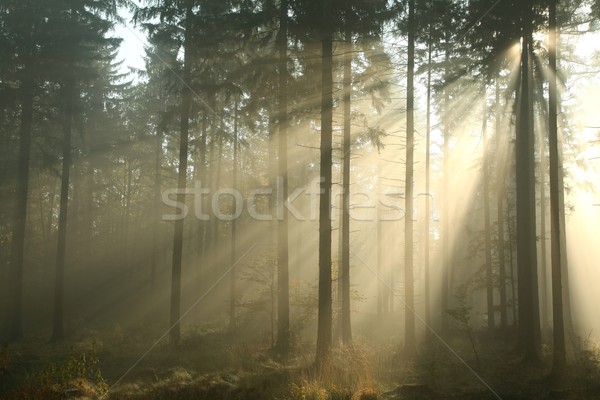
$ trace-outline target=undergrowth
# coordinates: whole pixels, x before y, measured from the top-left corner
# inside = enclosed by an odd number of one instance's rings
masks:
[[[367,356],[367,351],[362,345],[355,343],[350,345],[343,345],[333,350],[330,356],[321,366],[318,371],[313,368],[306,369],[298,378],[296,382],[291,384],[288,400],[376,400],[381,398],[375,386],[375,382],[372,371],[372,367]]]
[[[41,399],[48,400],[63,399],[67,397],[77,397],[98,398],[105,394],[108,387],[98,367],[98,361],[94,347],[90,351],[77,354],[72,350],[69,356],[64,361],[58,361],[53,357],[49,358],[40,370],[27,377],[23,385],[11,393],[9,398],[15,400],[34,400]]]

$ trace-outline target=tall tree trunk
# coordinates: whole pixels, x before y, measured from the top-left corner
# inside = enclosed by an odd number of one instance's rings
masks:
[[[511,297],[511,305],[513,321],[513,326],[518,327],[517,299],[518,295],[516,287],[515,268],[515,244],[516,228],[513,224],[513,219],[510,212],[512,204],[510,204],[510,199],[507,193],[506,196],[507,203],[506,212],[506,216],[505,216],[507,224],[509,247],[509,257],[510,275]]]
[[[199,165],[198,178],[202,186],[207,184],[207,175],[206,171],[207,165],[206,159],[207,145],[207,112],[205,108],[202,113],[201,132],[199,147]],[[197,255],[201,266],[204,262],[206,249],[205,246],[207,224],[205,220],[200,220],[198,225],[199,235],[198,233],[197,251]],[[202,287],[204,271],[200,268],[198,272],[199,283],[198,288],[201,289]],[[206,206],[205,202],[202,202],[202,213],[206,215]]]
[[[150,277],[150,287],[152,292],[154,292],[156,280],[156,273],[159,266],[159,260],[162,254],[162,245],[159,232],[160,228],[162,198],[161,193],[162,167],[162,159],[163,143],[166,126],[166,116],[162,115],[160,119],[156,132],[154,176],[154,216],[153,221],[152,244],[153,242]]]
[[[378,201],[376,206],[377,208],[377,223],[376,230],[377,240],[376,244],[377,268],[377,315],[380,323],[384,313],[384,301],[385,297],[384,294],[386,290],[384,286],[384,278],[385,270],[383,266],[383,261],[384,257],[383,252],[383,244],[384,240],[382,218],[382,206],[381,201]],[[381,166],[382,162],[380,153],[377,162],[377,190],[378,196],[383,196],[382,179],[382,168]]]
[[[11,250],[10,284],[12,289],[9,329],[9,339],[13,340],[21,338],[23,334],[22,325],[22,303],[25,236],[27,216],[29,173],[29,164],[31,148],[31,140],[33,113],[34,79],[29,63],[31,62],[29,54],[24,75],[20,88],[21,107],[17,172],[16,189],[16,207],[13,219]]]
[[[350,203],[350,173],[351,151],[351,117],[352,67],[352,33],[349,19],[351,10],[350,3],[346,2],[346,16],[344,37],[345,47],[345,53],[343,63],[343,112],[344,116],[343,139],[342,207],[341,216],[342,231],[341,274],[341,318],[342,340],[345,344],[352,342],[351,323],[350,290],[350,217],[349,213]]]
[[[432,64],[433,42],[432,35],[430,26],[430,37],[428,43],[428,48],[427,52],[428,56],[427,88],[426,133],[425,168],[425,205],[424,228],[424,255],[423,253],[424,283],[425,320],[427,327],[427,335],[431,333],[430,328],[432,323],[431,318],[431,304],[430,281],[430,226],[431,204],[430,188],[431,172],[431,155],[430,151],[431,143],[431,113],[432,91]]]
[[[569,277],[569,266],[567,254],[566,223],[565,215],[564,186],[564,171],[562,159],[563,149],[563,138],[557,134],[558,138],[558,198],[560,217],[560,228],[561,270],[563,298],[564,321],[565,335],[569,343],[577,349],[580,345],[575,330],[571,300]],[[556,38],[556,62],[555,74],[557,74],[560,67],[560,30],[558,26],[555,30]],[[561,100],[560,93],[557,88],[556,93],[556,100],[557,114],[559,113]],[[558,9],[558,0],[556,3]]]
[[[561,211],[559,199],[559,170],[561,163],[558,145],[558,111],[557,66],[558,25],[556,19],[557,0],[551,0],[549,7],[549,61],[550,65],[549,84],[549,140],[550,162],[551,245],[552,279],[553,338],[553,358],[552,373],[556,376],[562,376],[566,365],[566,351],[565,336],[561,258],[561,227],[560,215]]]
[[[539,363],[541,351],[537,274],[535,194],[535,185],[534,140],[532,119],[533,111],[531,95],[530,70],[532,5],[530,0],[523,2],[522,11],[522,23],[521,84],[516,146],[517,224],[517,254],[519,321],[519,346],[526,362]]]
[[[129,155],[124,158],[125,174],[125,195],[124,218],[123,239],[122,237],[123,252],[122,256],[125,269],[129,275],[133,275],[133,267],[131,261],[131,253],[130,248],[131,236],[130,231],[131,209],[132,185],[132,176],[133,172],[132,162]]]
[[[191,91],[190,87],[191,79],[191,46],[192,10],[193,0],[187,0],[186,5],[184,43],[183,87],[181,93],[182,98],[180,120],[180,144],[179,151],[178,184],[177,202],[182,205],[185,201],[185,192],[187,179],[189,118],[191,102]],[[171,327],[170,336],[171,345],[176,345],[179,343],[181,334],[180,315],[181,293],[181,274],[184,227],[184,218],[179,218],[175,222],[173,245],[171,290],[170,309],[170,323]]]
[[[539,264],[540,272],[540,281],[539,285],[540,295],[540,323],[542,331],[548,329],[548,310],[547,257],[547,237],[546,233],[547,229],[546,223],[547,211],[546,184],[548,163],[546,157],[545,126],[543,122],[540,126],[540,132],[538,136],[539,143],[538,143],[540,162],[539,182],[540,210],[540,232],[539,236],[540,246],[540,260]],[[543,99],[543,82],[539,81],[539,88],[540,91],[539,95],[540,99]],[[547,116],[544,111],[543,117]]]
[[[500,90],[498,78],[496,81],[495,95],[496,111],[496,133],[497,163],[496,167],[497,177],[497,222],[498,226],[497,237],[497,247],[499,270],[500,317],[500,325],[504,331],[507,327],[507,300],[506,285],[507,281],[506,272],[505,244],[504,221],[505,223],[504,209],[505,185],[507,156],[506,158],[507,146],[507,140],[502,136],[501,123],[502,109],[500,103]]]
[[[494,305],[494,292],[493,269],[492,260],[491,235],[489,185],[490,176],[489,171],[489,157],[487,127],[487,93],[484,89],[484,107],[483,119],[484,119],[482,132],[483,138],[483,185],[484,219],[485,264],[486,276],[487,317],[488,329],[493,330],[495,326]]]
[[[443,128],[443,166],[442,195],[442,261],[441,315],[441,320],[442,330],[446,330],[450,327],[446,311],[450,305],[450,272],[452,265],[450,250],[450,209],[449,205],[450,197],[449,189],[450,167],[449,161],[450,153],[449,140],[450,142],[450,129],[449,106],[450,101],[449,88],[449,68],[450,56],[449,43],[446,43],[444,59],[444,77],[442,122]]]
[[[332,125],[333,91],[332,62],[332,29],[330,19],[332,11],[332,0],[323,0],[321,33],[322,46],[321,97],[321,129],[320,150],[321,192],[319,201],[319,258],[318,323],[316,361],[316,366],[318,370],[328,358],[332,339],[332,290],[331,237],[332,231],[330,214],[332,177]]]
[[[276,119],[274,115],[269,115],[268,128],[268,146],[269,160],[268,164],[269,176],[269,186],[271,190],[271,194],[268,201],[268,207],[272,220],[269,224],[268,234],[270,247],[274,248],[276,241],[277,226],[278,222],[276,218],[272,218],[276,213],[277,201],[276,196],[278,183],[278,166],[277,149],[278,145],[277,140],[277,134]],[[279,268],[278,261],[273,266],[271,273],[271,341],[272,347],[276,348],[276,342],[275,333],[277,328],[278,318],[276,317],[278,296],[279,296],[277,277],[277,272]],[[278,257],[277,250],[273,250],[277,252],[274,256]]]
[[[216,171],[213,171],[214,177],[214,183],[213,194],[221,187],[222,171],[223,153],[224,129],[223,115],[221,115],[220,128],[217,128],[216,133],[218,136],[215,167]],[[212,245],[210,246],[214,249],[219,249],[220,234],[219,230],[220,230],[221,219],[214,216],[211,227]],[[222,263],[223,259],[217,262]]]
[[[277,340],[276,347],[283,356],[287,355],[289,348],[290,327],[289,316],[289,262],[288,249],[289,245],[288,234],[288,216],[284,204],[288,197],[288,177],[287,144],[288,120],[287,111],[288,95],[287,91],[288,79],[287,43],[288,7],[287,0],[282,0],[280,6],[280,28],[278,38],[278,50],[279,54],[278,71],[278,124],[279,154],[278,165],[280,184],[280,199],[281,203],[280,208],[282,212],[278,219],[278,262],[277,279],[278,285],[277,314]]]
[[[231,222],[231,257],[230,262],[232,267],[230,274],[230,313],[229,328],[230,332],[234,332],[237,325],[236,315],[237,311],[236,269],[235,266],[237,259],[237,218],[234,218]],[[238,114],[237,109],[238,105],[236,100],[235,104],[234,115],[233,155],[233,174],[232,178],[233,184],[233,188],[237,190],[238,157]],[[234,209],[234,215],[238,211]]]
[[[63,150],[60,204],[59,210],[58,229],[57,251],[56,256],[56,269],[54,295],[54,309],[52,341],[59,341],[64,339],[64,274],[66,254],[67,218],[69,192],[71,160],[72,156],[71,151],[71,140],[75,91],[74,82],[71,80],[65,84],[64,96],[65,102],[63,129]]]
[[[414,153],[414,79],[415,57],[415,0],[409,0],[408,43],[407,94],[406,170],[405,179],[405,254],[404,266],[405,270],[404,282],[405,298],[405,352],[408,357],[413,357],[416,344],[414,304],[413,251],[413,197]]]

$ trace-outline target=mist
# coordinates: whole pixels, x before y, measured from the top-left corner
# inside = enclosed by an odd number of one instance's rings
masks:
[[[234,1],[29,1],[0,4],[0,373],[0,399],[411,399],[594,398],[600,384],[600,326],[596,238],[600,215],[597,187],[600,161],[598,2],[514,1]]]

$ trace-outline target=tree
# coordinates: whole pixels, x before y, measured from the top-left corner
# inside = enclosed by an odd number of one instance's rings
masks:
[[[490,195],[489,183],[490,179],[489,172],[489,154],[487,128],[488,109],[487,106],[487,94],[484,88],[484,110],[483,117],[484,119],[482,132],[483,138],[483,177],[484,227],[485,257],[486,285],[487,315],[488,329],[493,330],[495,326],[494,319],[494,294],[491,235],[490,206],[489,193]]]
[[[343,343],[350,343],[352,339],[350,308],[350,192],[351,133],[351,105],[352,83],[352,53],[353,49],[352,42],[351,17],[352,7],[351,2],[347,0],[344,10],[345,17],[344,24],[344,36],[343,77],[343,142],[342,149],[343,153],[342,168],[342,182],[341,237],[341,270],[341,332]]]
[[[319,276],[318,299],[318,321],[316,365],[318,370],[328,358],[332,339],[332,276],[331,253],[331,235],[332,231],[330,215],[332,178],[332,141],[333,95],[332,63],[333,45],[331,20],[333,11],[332,0],[324,0],[322,8],[322,20],[320,29],[322,46],[321,63],[321,131],[320,148],[321,192],[319,200]]]
[[[288,121],[287,109],[288,105],[288,57],[287,53],[288,41],[288,5],[287,0],[281,0],[279,18],[280,24],[277,42],[279,55],[278,74],[278,120],[279,126],[278,137],[279,141],[278,162],[281,196],[283,202],[287,201],[288,195],[288,164],[287,157],[288,147],[287,143]],[[277,342],[276,346],[281,353],[285,355],[289,349],[290,332],[289,321],[289,296],[288,217],[282,203],[281,208],[285,212],[279,216],[278,231],[278,268],[277,273],[278,291]]]
[[[500,326],[504,331],[507,327],[507,300],[506,285],[507,279],[506,272],[505,245],[506,245],[504,228],[505,224],[504,206],[507,156],[506,156],[508,144],[501,127],[502,108],[500,101],[500,91],[499,78],[495,78],[495,96],[496,114],[495,118],[496,132],[496,146],[497,150],[496,159],[496,168],[497,184],[496,188],[497,204],[497,244],[496,246],[498,255],[499,277],[500,313]]]
[[[181,91],[180,132],[179,142],[178,189],[177,200],[179,204],[185,203],[185,193],[187,176],[189,120],[191,103],[191,83],[192,43],[190,38],[192,33],[193,0],[186,0],[185,5],[184,33],[183,48],[184,53],[183,72],[183,85]],[[183,218],[178,218],[175,222],[173,245],[171,288],[170,322],[171,326],[170,337],[171,343],[176,346],[179,342],[181,333],[180,320],[181,286],[181,271],[183,244],[184,222]]]
[[[21,108],[20,113],[19,142],[16,185],[15,191],[16,197],[16,209],[13,216],[10,272],[9,279],[11,287],[9,333],[9,339],[14,340],[20,338],[23,333],[22,327],[23,263],[25,243],[25,232],[27,217],[29,174],[29,162],[31,150],[31,141],[33,117],[34,90],[35,86],[34,70],[36,38],[39,22],[35,18],[37,10],[33,4],[25,4],[18,6],[12,5],[17,14],[10,17],[14,21],[19,21],[17,36],[13,39],[15,47],[19,41],[22,47],[15,51],[20,59],[16,60],[22,67],[19,79],[19,96]],[[3,6],[0,10],[4,16]],[[10,3],[4,6],[11,7]],[[2,22],[8,24],[9,20]]]
[[[558,101],[557,78],[557,60],[558,32],[559,28],[557,24],[557,0],[550,0],[549,5],[549,66],[550,70],[549,79],[549,140],[550,162],[551,248],[553,331],[553,358],[552,373],[556,376],[562,376],[566,365],[566,353],[563,300],[563,289],[561,259],[561,229],[559,191],[559,170],[561,162],[558,146]]]
[[[98,74],[98,65],[93,62],[102,58],[102,48],[112,41],[104,37],[112,23],[99,17],[100,13],[110,14],[113,10],[111,3],[97,4],[77,4],[77,7],[62,0],[57,0],[53,5],[52,15],[48,17],[48,33],[51,37],[47,55],[50,68],[48,77],[59,83],[62,102],[62,165],[56,261],[56,269],[54,291],[54,310],[52,340],[57,341],[64,339],[64,279],[66,259],[67,235],[67,218],[69,197],[70,175],[72,160],[72,135],[73,123],[76,113],[80,111],[80,83]],[[85,6],[89,7],[95,12],[89,12]]]
[[[522,3],[520,8],[522,44],[520,66],[520,91],[516,147],[516,163],[517,177],[516,181],[517,199],[517,256],[519,312],[519,345],[523,353],[525,362],[539,362],[541,348],[537,273],[535,207],[534,148],[533,123],[533,104],[531,96],[531,69],[530,62],[532,39],[532,4],[529,0]]]
[[[409,0],[408,7],[408,49],[407,56],[408,60],[407,75],[407,117],[406,140],[405,211],[404,224],[405,232],[405,257],[404,261],[405,275],[404,283],[405,293],[405,352],[409,358],[413,356],[416,344],[415,329],[413,261],[414,263],[413,248],[413,199],[414,191],[413,187],[414,151],[414,80],[415,58],[415,0]]]

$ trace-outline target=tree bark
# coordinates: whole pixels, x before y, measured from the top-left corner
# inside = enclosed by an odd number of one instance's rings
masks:
[[[186,6],[185,23],[183,79],[181,111],[180,112],[180,144],[179,151],[178,184],[177,202],[182,205],[185,201],[185,193],[187,176],[188,154],[189,117],[191,102],[191,91],[190,87],[191,79],[191,40],[192,18],[192,0],[187,0]],[[173,246],[171,288],[170,311],[170,323],[171,327],[170,336],[171,345],[178,345],[181,335],[180,313],[181,301],[181,275],[184,227],[184,218],[179,218],[175,222]]]
[[[230,312],[229,331],[234,332],[237,325],[237,300],[236,277],[236,270],[235,266],[237,259],[237,220],[234,218],[231,222],[231,256],[230,261],[231,265],[230,280]],[[234,117],[233,153],[233,174],[232,178],[233,184],[233,188],[237,190],[238,157],[238,122],[237,101],[235,102]],[[234,215],[237,211],[234,208]]]
[[[428,51],[427,94],[426,127],[425,174],[425,205],[424,228],[424,255],[423,259],[424,267],[424,281],[425,321],[427,325],[427,334],[430,335],[430,329],[432,325],[431,316],[430,270],[430,226],[431,204],[430,188],[431,172],[431,155],[430,151],[431,143],[431,113],[432,91],[432,65],[433,39],[430,37],[428,43]],[[431,27],[430,29],[430,35],[431,37]]]
[[[162,198],[161,193],[162,167],[162,161],[163,141],[166,128],[166,116],[162,115],[157,127],[155,143],[155,150],[154,193],[154,215],[152,239],[153,246],[152,251],[150,278],[150,287],[152,292],[154,292],[156,281],[156,273],[159,266],[159,262],[162,252],[162,245],[159,232],[160,228]]]
[[[64,276],[66,253],[67,219],[69,192],[71,160],[71,142],[75,89],[73,80],[69,80],[65,85],[64,93],[65,103],[63,129],[63,146],[62,151],[63,155],[62,164],[61,187],[58,226],[58,234],[56,260],[56,269],[54,295],[54,306],[53,329],[51,341],[56,342],[64,339]]]
[[[502,109],[500,103],[500,90],[498,78],[496,81],[495,97],[496,107],[496,126],[497,160],[496,170],[497,174],[497,222],[498,226],[497,237],[497,246],[499,270],[500,319],[500,326],[504,331],[507,327],[507,301],[506,284],[507,280],[506,273],[505,240],[504,224],[505,220],[504,211],[505,184],[507,159],[506,155],[507,149],[507,140],[502,136],[501,123]]]
[[[332,111],[333,106],[332,47],[332,35],[330,18],[332,11],[332,0],[323,0],[321,33],[322,46],[321,97],[321,128],[320,151],[321,187],[319,203],[319,256],[318,321],[316,362],[317,369],[321,368],[329,356],[332,338],[332,276],[331,253],[331,235],[332,231],[330,214],[331,202],[332,172]]]
[[[414,153],[414,85],[415,51],[415,0],[409,0],[408,56],[407,83],[407,121],[405,186],[405,258],[404,262],[405,318],[405,354],[409,357],[413,357],[416,344],[415,329],[414,298],[413,243],[413,197]]]
[[[442,193],[442,256],[442,277],[441,300],[441,322],[442,330],[448,330],[449,326],[448,316],[445,314],[450,305],[450,294],[451,290],[450,283],[450,277],[452,265],[450,250],[450,210],[449,203],[450,197],[449,193],[450,165],[449,163],[450,151],[449,143],[450,139],[450,129],[449,106],[450,99],[449,92],[449,83],[448,81],[449,73],[450,51],[446,42],[446,48],[444,57],[445,73],[444,77],[442,122],[443,128],[443,170]]]
[[[522,8],[522,40],[521,63],[521,86],[516,145],[517,225],[517,257],[519,316],[519,346],[524,356],[524,361],[532,363],[539,363],[541,351],[537,273],[535,195],[535,179],[534,175],[535,167],[533,125],[532,121],[533,111],[531,94],[530,71],[531,38],[531,1],[524,1]]]
[[[559,170],[561,163],[558,145],[558,111],[557,66],[558,25],[556,19],[557,0],[551,0],[549,7],[549,62],[550,66],[549,83],[549,141],[550,163],[550,180],[551,234],[552,292],[553,327],[553,358],[552,373],[556,376],[562,376],[566,365],[566,352],[562,276],[561,257],[561,232],[560,209],[559,193],[561,189],[559,185]]]
[[[278,285],[277,314],[277,341],[276,346],[281,355],[287,355],[289,348],[290,329],[289,320],[289,262],[288,249],[289,245],[288,232],[288,216],[284,204],[288,197],[288,171],[287,148],[288,118],[287,111],[288,95],[287,91],[288,79],[287,34],[288,18],[288,0],[282,0],[280,6],[280,28],[278,38],[278,50],[279,54],[278,67],[278,124],[279,154],[278,165],[280,184],[280,198],[282,202],[280,208],[283,213],[279,215],[277,233],[278,231],[278,260],[277,279]]]
[[[343,63],[343,112],[344,116],[343,141],[342,203],[341,217],[342,231],[341,274],[341,319],[342,341],[349,344],[352,340],[351,323],[350,290],[350,217],[349,213],[350,205],[350,173],[351,151],[351,117],[352,67],[352,34],[349,20],[351,7],[347,1],[346,6],[346,16],[344,37],[345,47],[345,53]]]
[[[34,80],[31,68],[28,64],[24,72],[24,77],[20,87],[21,107],[17,172],[16,189],[16,208],[14,214],[12,231],[10,281],[12,291],[9,330],[8,334],[10,340],[16,340],[23,336],[22,323],[23,270],[24,262],[25,238],[27,215],[29,176],[29,169],[33,115]],[[31,62],[29,53],[26,65]]]
[[[486,278],[487,316],[487,321],[488,329],[492,331],[495,327],[494,304],[494,292],[493,269],[492,260],[490,211],[489,186],[489,155],[488,146],[487,123],[487,94],[484,89],[484,110],[483,117],[484,119],[482,132],[483,138],[483,185],[484,219],[485,264]]]

